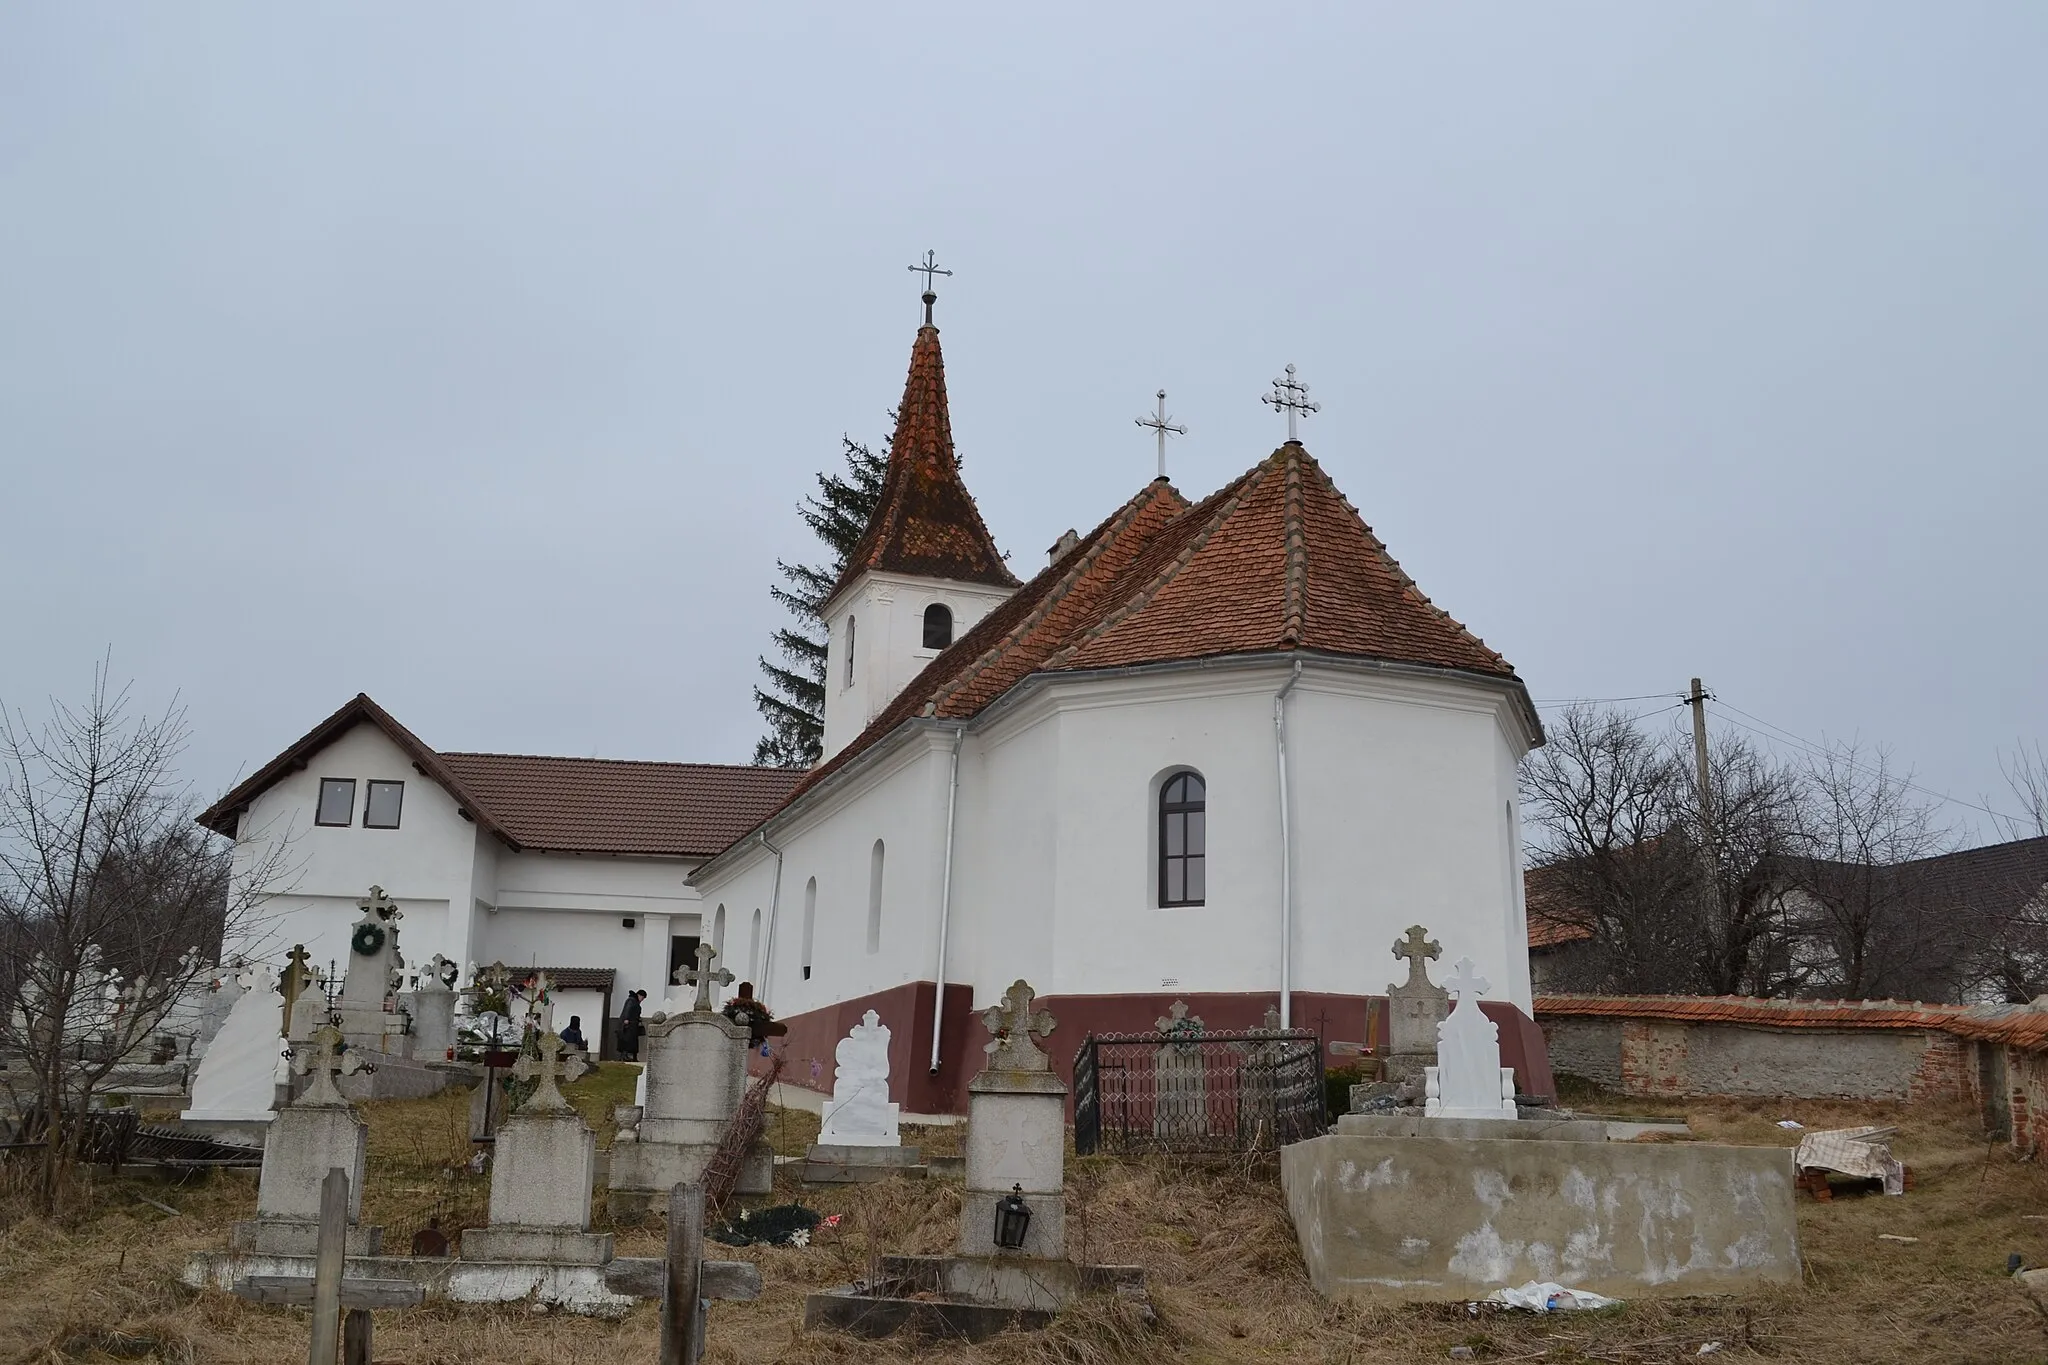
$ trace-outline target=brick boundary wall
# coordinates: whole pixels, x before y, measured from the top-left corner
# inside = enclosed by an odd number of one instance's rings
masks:
[[[1705,1096],[1898,1099],[1911,1103],[1969,1103],[1983,1114],[1988,1130],[2008,1122],[2011,1146],[2029,1155],[2048,1153],[2048,1005],[1971,1007],[1891,1001],[1811,1001],[1692,997],[1549,996],[1535,1000],[1535,1017],[1560,1058],[1560,1068],[1647,1098]],[[2006,1095],[1982,1093],[1990,1077],[2004,1076]]]

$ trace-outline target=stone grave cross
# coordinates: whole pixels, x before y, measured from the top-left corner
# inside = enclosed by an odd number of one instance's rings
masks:
[[[696,950],[696,963],[694,967],[686,965],[678,969],[671,980],[678,985],[695,985],[697,993],[693,1006],[694,1012],[708,1012],[714,1009],[710,991],[714,983],[722,987],[731,985],[736,978],[730,970],[722,967],[712,972],[710,964],[718,952],[709,942],[700,942]]]
[[[1437,959],[1441,957],[1441,944],[1429,939],[1426,929],[1419,924],[1408,929],[1402,939],[1396,941],[1392,950],[1394,957],[1408,959],[1410,970],[1409,980],[1406,984],[1410,987],[1429,986],[1424,968],[1424,959]]]
[[[293,1058],[293,1068],[298,1074],[312,1076],[311,1084],[298,1102],[303,1105],[331,1107],[348,1105],[348,1099],[335,1087],[337,1078],[359,1072],[365,1066],[359,1055],[352,1051],[345,1051],[344,1034],[332,1024],[323,1024],[309,1035],[306,1049]]]
[[[1001,1001],[983,1012],[983,1025],[994,1036],[984,1049],[990,1056],[989,1068],[997,1070],[1045,1071],[1050,1069],[1050,1058],[1033,1043],[1033,1037],[1048,1037],[1057,1024],[1049,1012],[1031,1012],[1036,993],[1021,978],[1009,988]]]
[[[295,944],[287,958],[287,965],[281,973],[279,985],[283,1000],[283,1025],[281,1032],[289,1036],[293,1007],[314,975],[310,962],[310,955],[303,944]]]
[[[521,1111],[566,1111],[572,1108],[558,1088],[557,1080],[574,1081],[589,1068],[582,1054],[568,1049],[557,1033],[548,1032],[540,1035],[536,1044],[538,1056],[522,1052],[511,1073],[520,1080],[539,1080],[537,1088],[521,1107]]]

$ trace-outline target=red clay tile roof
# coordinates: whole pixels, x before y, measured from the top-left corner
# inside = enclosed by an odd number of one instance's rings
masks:
[[[745,833],[782,802],[802,774],[768,767],[446,752],[440,756],[507,832],[515,846],[531,849],[639,855],[709,856]]]
[[[1527,913],[1527,941],[1529,949],[1546,949],[1595,938],[1590,918],[1576,911],[1568,900],[1560,865],[1553,864],[1525,869],[1525,902]]]
[[[467,753],[437,753],[364,694],[358,695],[197,817],[200,825],[233,839],[239,815],[257,796],[358,724],[373,724],[403,750],[421,772],[447,789],[463,813],[514,849],[652,856],[709,856],[751,828],[785,799],[801,774],[774,768]]]
[[[847,559],[846,567],[832,593],[837,596],[863,571],[877,570],[1009,587],[1017,587],[961,478],[954,451],[938,331],[928,323],[917,333],[884,481],[873,518]]]
[[[1604,1017],[1702,1024],[1730,1024],[1793,1029],[1936,1030],[1975,1040],[2001,1042],[2037,1050],[2048,1049],[2048,1009],[2026,1006],[1962,1006],[1917,1002],[1760,999],[1741,997],[1632,996],[1565,996],[1540,996],[1533,1001],[1535,1017]]]
[[[1306,650],[1474,673],[1521,684],[1508,663],[1424,597],[1308,453],[1291,441],[1229,485],[1192,506],[1164,480],[1155,480],[938,656],[851,742],[805,777],[790,800],[817,785],[895,728],[917,717],[971,718],[1030,675],[1231,655]]]

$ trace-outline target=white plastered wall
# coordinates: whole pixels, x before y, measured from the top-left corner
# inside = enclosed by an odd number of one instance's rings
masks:
[[[829,629],[823,757],[829,758],[859,734],[940,651],[923,648],[922,637],[924,611],[936,602],[952,611],[954,640],[1009,597],[1010,589],[870,571],[861,575],[830,605],[826,615]],[[849,684],[847,670],[849,619],[858,623],[852,633],[853,673]]]

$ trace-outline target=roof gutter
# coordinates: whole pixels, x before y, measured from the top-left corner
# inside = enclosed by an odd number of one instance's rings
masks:
[[[935,972],[935,994],[929,1065],[929,1074],[935,1075],[939,1072],[947,952],[961,747],[964,737],[964,726],[954,729],[951,756]]]
[[[1292,897],[1290,823],[1290,808],[1286,737],[1286,699],[1302,677],[1302,659],[1295,657],[1287,680],[1275,694],[1273,701],[1279,805],[1281,929],[1280,934],[1280,1024],[1283,1029],[1291,1027],[1291,997]]]

